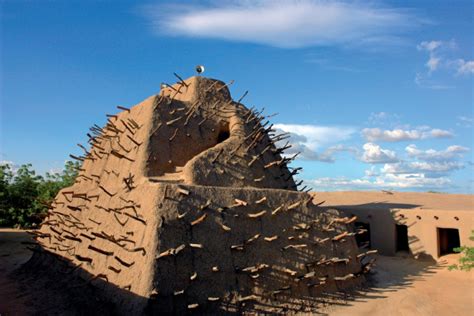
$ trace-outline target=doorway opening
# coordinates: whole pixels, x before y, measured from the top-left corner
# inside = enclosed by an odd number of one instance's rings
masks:
[[[441,256],[452,253],[455,253],[453,249],[459,247],[460,247],[460,242],[459,231],[458,229],[448,228],[437,228],[438,236],[438,248],[439,256]]]
[[[407,225],[401,225],[397,224],[396,227],[396,251],[409,251],[408,230],[408,229]]]
[[[370,224],[362,222],[355,222],[355,226],[356,232],[361,232],[357,234],[356,235],[356,241],[359,248],[371,248],[370,237]]]

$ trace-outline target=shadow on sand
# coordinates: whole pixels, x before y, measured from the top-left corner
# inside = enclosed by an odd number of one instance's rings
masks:
[[[364,287],[347,294],[346,300],[342,305],[349,306],[356,302],[362,302],[374,299],[380,299],[388,297],[384,293],[393,292],[410,287],[414,282],[419,281],[434,274],[438,270],[446,268],[446,264],[437,261],[431,256],[427,254],[421,249],[416,249],[418,259],[414,259],[412,255],[407,251],[395,252],[396,234],[395,227],[398,223],[394,220],[393,211],[412,209],[420,207],[422,205],[401,203],[393,203],[385,201],[353,205],[339,205],[323,206],[327,209],[336,209],[344,212],[349,216],[358,216],[357,222],[372,231],[367,238],[370,242],[367,243],[368,247],[379,250],[383,255],[377,256],[377,262],[373,270],[366,277],[367,281]],[[408,243],[411,245],[417,242],[418,238],[414,236],[408,236]],[[384,236],[385,244],[378,240],[376,236]],[[386,247],[391,242],[393,243],[393,247]]]

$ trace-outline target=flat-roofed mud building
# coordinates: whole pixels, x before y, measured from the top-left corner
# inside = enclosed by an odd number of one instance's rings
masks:
[[[381,191],[383,192],[322,192],[316,194],[318,201],[325,201],[324,206],[344,211],[349,215],[356,215],[358,219],[355,225],[368,231],[364,235],[357,236],[359,246],[364,246],[379,250],[380,254],[393,256],[399,252],[407,252],[418,258],[426,257],[436,259],[453,252],[453,248],[463,245],[470,245],[474,244],[469,238],[474,227],[474,195],[429,193],[409,193]]]

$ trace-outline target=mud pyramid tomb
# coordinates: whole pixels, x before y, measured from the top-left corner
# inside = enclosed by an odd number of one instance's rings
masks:
[[[92,127],[89,135],[90,149],[83,148],[85,155],[72,157],[83,161],[76,183],[58,194],[36,237],[40,247],[35,250],[31,262],[42,265],[64,277],[81,279],[85,294],[90,286],[95,288],[123,314],[202,312],[240,312],[246,309],[278,312],[291,307],[311,306],[322,293],[339,291],[360,285],[368,268],[360,263],[365,254],[359,254],[351,224],[356,218],[345,217],[336,211],[326,211],[316,205],[310,193],[298,191],[293,176],[297,171],[286,166],[293,159],[282,154],[287,147],[279,148],[274,144],[287,136],[277,134],[263,114],[232,100],[227,85],[220,81],[198,76],[163,87],[159,93],[130,108],[119,107],[122,111],[116,115],[110,115],[105,127]]]

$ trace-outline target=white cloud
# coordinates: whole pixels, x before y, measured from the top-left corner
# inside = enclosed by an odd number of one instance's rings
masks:
[[[432,130],[422,135],[422,138],[449,138],[454,136],[452,132],[446,130],[438,129],[432,129]]]
[[[423,172],[438,173],[444,173],[464,168],[464,163],[460,162],[451,161],[435,162],[420,162],[417,161],[409,163],[409,167],[415,170]]]
[[[453,53],[457,47],[455,40],[446,41],[432,40],[434,41],[424,41],[417,45],[417,49],[420,51],[424,51],[428,53],[428,61],[424,64],[428,69],[426,73],[421,72],[417,72],[415,78],[415,83],[421,87],[424,87],[432,89],[443,89],[450,88],[450,85],[440,84],[431,79],[433,73],[442,69],[457,75],[465,75],[474,74],[474,60],[465,60],[461,58],[453,58]]]
[[[451,180],[445,177],[433,178],[426,177],[426,175],[422,173],[414,173],[410,174],[388,174],[384,175],[382,182],[386,186],[393,188],[399,188],[403,189],[414,188],[422,188],[426,189],[439,188],[443,188],[450,184]]]
[[[388,175],[389,174],[395,175],[400,174],[423,174],[424,177],[433,177],[437,178],[441,175],[445,175],[446,173],[461,169],[465,167],[464,163],[460,162],[452,161],[443,161],[423,162],[415,161],[413,162],[409,162],[389,163],[385,164],[383,168],[380,169],[381,173]]]
[[[352,179],[345,177],[325,177],[306,181],[310,184],[317,190],[362,190],[366,189],[379,190],[383,189],[418,190],[428,190],[432,189],[441,190],[449,190],[452,186],[452,182],[448,176],[451,172],[465,168],[466,164],[462,162],[446,160],[436,160],[443,158],[454,158],[459,154],[465,152],[467,148],[460,146],[449,146],[444,151],[420,150],[413,145],[409,145],[406,150],[413,156],[431,158],[434,160],[420,161],[402,161],[386,163],[380,169],[372,165],[370,169],[366,169],[363,177]],[[378,146],[373,144],[366,144],[365,148],[366,160],[369,160],[369,157],[375,160],[380,157],[388,156],[390,158],[395,159],[396,157],[393,151],[386,152]]]
[[[425,50],[431,53],[432,52],[433,52],[444,43],[441,41],[424,41],[417,45],[417,49],[420,50]]]
[[[300,159],[321,161],[324,162],[335,162],[334,154],[341,152],[356,152],[355,148],[342,145],[337,143],[345,141],[351,138],[356,132],[356,128],[341,126],[337,127],[312,125],[284,124],[275,124],[274,127],[278,132],[286,132],[290,133],[289,143],[293,146],[285,152],[288,156],[297,152],[301,152]],[[278,143],[279,146],[284,146],[284,141]],[[320,152],[321,147],[327,147],[324,151]]]
[[[354,178],[344,177],[325,177],[308,180],[308,184],[314,186],[315,190],[363,190],[367,189],[374,190],[388,189],[397,190],[430,190],[447,191],[456,188],[449,176],[454,172],[466,168],[471,162],[459,161],[471,149],[458,145],[452,145],[439,150],[419,148],[414,143],[405,147],[405,156],[393,149],[384,148],[375,142],[378,141],[394,142],[401,141],[414,141],[427,139],[453,137],[453,132],[428,126],[418,126],[413,128],[396,123],[399,127],[394,129],[366,128],[362,130],[363,137],[368,140],[363,146],[363,151],[359,153],[355,151],[353,155],[363,162],[373,164],[363,172],[362,176]],[[387,126],[398,117],[386,112],[375,112],[369,116],[368,122],[382,126]],[[469,117],[462,117],[458,120],[472,124]],[[431,47],[437,46],[431,43]],[[380,168],[377,164],[383,164]]]
[[[446,46],[447,44],[441,41],[424,41],[417,45],[417,49],[420,51],[427,51],[429,54],[429,58],[425,65],[429,70],[429,73],[431,73],[436,70],[437,70],[438,66],[440,65],[441,59],[437,54],[437,50],[441,47]]]
[[[429,138],[443,138],[452,137],[453,135],[450,131],[438,129],[428,129],[425,127],[419,127],[416,129],[407,130],[399,129],[387,130],[383,130],[379,128],[365,128],[362,130],[362,134],[369,142],[379,141],[396,142],[400,141],[415,140],[419,140]]]
[[[340,144],[328,147],[323,151],[318,153],[318,152],[310,150],[308,147],[300,143],[293,143],[293,147],[287,150],[285,154],[288,155],[294,154],[300,151],[300,159],[307,160],[311,160],[332,163],[336,161],[335,154],[345,152],[356,154],[357,153],[357,149],[353,147],[345,146]]]
[[[457,59],[453,64],[455,65],[457,72],[457,74],[462,75],[474,74],[474,60],[466,61],[463,59]]]
[[[379,175],[379,174],[376,170],[375,166],[371,166],[371,168],[364,171],[365,175],[365,177],[374,177]]]
[[[444,160],[450,160],[457,157],[462,157],[462,153],[468,152],[469,148],[457,145],[453,145],[446,148],[445,150],[437,151],[433,149],[423,150],[418,149],[415,144],[410,144],[405,149],[409,156],[412,157],[423,160],[439,160],[437,161]]]
[[[446,41],[434,40],[432,41],[424,41],[417,45],[417,49],[420,51],[424,51],[428,52],[429,58],[425,65],[429,70],[431,72],[437,70],[440,63],[445,61],[447,54],[457,48],[457,44],[454,40]]]
[[[151,18],[154,29],[160,34],[165,35],[220,39],[264,44],[277,47],[290,48],[347,44],[359,45],[361,43],[376,45],[399,40],[399,34],[425,22],[406,9],[389,8],[362,2],[334,2],[315,0],[301,0],[273,1],[267,0],[247,1],[241,0],[217,2],[213,5],[208,7],[184,6],[167,6],[159,5],[146,8],[146,14]]]
[[[387,189],[391,190],[398,189],[421,189],[425,190],[434,189],[445,189],[451,184],[451,180],[445,177],[435,178],[428,178],[421,174],[407,174],[399,175],[389,174],[387,175],[381,175],[372,180],[362,178],[360,179],[351,179],[344,177],[333,178],[329,177],[319,178],[312,180],[306,180],[307,183],[314,187],[314,191],[323,191],[328,190],[332,191],[353,190],[376,190]]]
[[[312,150],[316,150],[322,146],[332,143],[336,143],[350,139],[356,131],[356,129],[352,127],[342,126],[328,126],[310,125],[288,124],[275,124],[274,128],[297,135],[299,141],[303,143]]]
[[[361,161],[368,163],[390,163],[399,161],[395,152],[387,149],[382,149],[380,146],[373,143],[367,143],[363,145],[364,152],[361,157]]]
[[[344,177],[325,177],[305,181],[309,184],[313,186],[316,191],[331,190],[365,190],[369,189],[374,190],[388,189],[393,190],[399,189],[404,190],[428,190],[432,189],[445,190],[452,186],[452,181],[446,176],[446,172],[463,167],[457,163],[439,163],[437,162],[433,164],[419,163],[408,164],[400,162],[401,163],[389,163],[384,165],[378,172],[373,165],[370,169],[365,170],[365,176],[361,178],[351,179]]]
[[[310,180],[306,180],[305,183],[307,183],[314,188],[315,191],[327,191],[325,190],[335,191],[369,189],[378,189],[381,187],[369,180],[365,179],[350,179],[346,177],[334,177],[336,178],[328,177],[319,178]]]
[[[379,140],[392,142],[397,141],[407,140],[420,139],[421,137],[421,132],[417,130],[404,130],[400,129],[388,130],[382,130],[379,128],[364,128],[362,131],[363,136],[369,141],[379,141]]]
[[[438,67],[440,63],[441,59],[437,57],[431,56],[433,57],[430,57],[426,64],[427,68],[428,67],[430,72],[435,71]]]
[[[472,117],[460,116],[459,116],[456,118],[460,121],[456,124],[459,126],[466,127],[472,127],[474,120]]]

